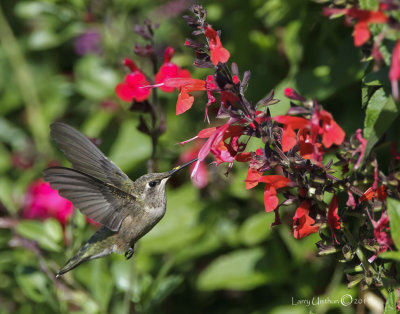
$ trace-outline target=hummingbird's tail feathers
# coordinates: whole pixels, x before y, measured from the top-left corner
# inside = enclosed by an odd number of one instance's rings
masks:
[[[92,176],[77,170],[61,167],[51,167],[43,171],[45,181],[49,182],[52,188],[58,190],[60,195],[71,201],[75,207],[80,209],[81,212],[96,222],[104,225],[112,231],[118,231],[122,221],[126,216],[126,212],[122,209],[126,208],[127,203],[135,201],[135,197],[123,191]]]
[[[133,183],[126,174],[125,174],[113,163],[84,135],[72,127],[66,124],[58,122],[56,122],[50,125],[50,135],[56,142],[61,151],[63,151],[66,157],[72,164],[75,169],[86,173],[96,178],[113,185],[127,192],[125,187],[127,183]]]
[[[84,262],[111,254],[117,248],[113,244],[115,240],[111,238],[113,238],[114,233],[105,227],[101,227],[79,250],[58,272],[56,275],[56,278],[75,268]]]
[[[82,256],[85,252],[84,253],[86,244],[85,246],[80,249],[77,254],[72,257],[61,269],[57,272],[56,277],[57,278],[75,268],[84,262],[94,259],[102,257],[106,255],[108,255],[112,252],[105,251],[95,255]]]
[[[85,261],[90,260],[88,259],[80,259],[76,256],[74,256],[57,272],[56,277],[57,278],[75,268]]]

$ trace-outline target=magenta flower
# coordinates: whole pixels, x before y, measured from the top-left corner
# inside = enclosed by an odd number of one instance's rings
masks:
[[[201,188],[205,187],[208,183],[209,179],[209,175],[208,171],[207,166],[204,162],[201,162],[198,167],[197,172],[195,176],[191,178],[193,183],[197,188]],[[194,146],[189,149],[181,154],[180,158],[180,162],[183,163],[187,162],[197,157],[203,143],[199,142],[197,142]],[[195,165],[191,164],[189,167],[191,173],[194,169]]]
[[[43,220],[49,218],[55,218],[64,226],[71,215],[73,211],[73,207],[72,203],[59,195],[57,191],[52,189],[49,183],[39,180],[34,182],[29,186],[25,196],[24,209],[22,215],[24,218],[31,219],[39,219]]]
[[[397,100],[399,97],[398,85],[398,81],[400,78],[400,41],[399,39],[393,50],[392,55],[391,68],[390,66],[389,78],[391,82],[392,86],[392,91],[393,97]]]
[[[155,84],[162,84],[166,80],[170,78],[190,78],[191,76],[189,71],[185,69],[182,69],[177,65],[171,62],[171,59],[174,53],[174,49],[168,46],[164,53],[164,61],[158,72],[155,76]],[[160,85],[160,89],[165,92],[173,92],[175,88],[164,85]]]
[[[118,97],[122,100],[127,102],[131,102],[133,100],[140,102],[146,100],[149,96],[151,91],[147,86],[150,84],[147,79],[145,75],[138,69],[133,61],[128,58],[124,60],[124,65],[130,68],[132,72],[125,76],[123,83],[120,83],[116,86],[115,91]]]

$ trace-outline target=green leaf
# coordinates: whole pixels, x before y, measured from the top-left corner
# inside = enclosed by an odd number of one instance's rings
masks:
[[[384,314],[394,314],[398,313],[396,309],[397,301],[397,290],[392,288],[387,298],[385,306]]]
[[[0,117],[0,141],[1,141],[10,145],[16,150],[22,150],[24,147],[27,140],[27,137],[22,130],[18,127],[14,125],[9,121],[2,117]]]
[[[239,236],[241,240],[244,244],[249,246],[257,244],[261,242],[267,238],[271,231],[271,223],[274,221],[275,217],[273,214],[266,214],[265,212],[261,212],[250,217],[243,223],[239,231]]]
[[[221,256],[212,262],[199,276],[197,283],[198,288],[202,290],[209,290],[209,291],[221,289],[240,290],[248,290],[263,284],[268,280],[267,274],[263,271],[257,269],[257,264],[263,257],[265,253],[263,249],[259,248],[252,248],[254,249],[238,250],[228,254]]]
[[[77,89],[84,97],[92,100],[101,101],[114,95],[114,90],[119,80],[119,79],[115,71],[105,66],[101,60],[95,56],[87,55],[78,61],[75,68],[76,82]]]
[[[19,265],[15,268],[15,277],[17,282],[19,286],[27,297],[33,301],[38,303],[46,301],[46,299],[49,295],[48,291],[50,290],[47,280],[44,274],[35,268]]]
[[[382,87],[375,91],[375,92],[370,99],[366,111],[366,116],[364,124],[363,136],[367,141],[364,157],[365,159],[367,157],[373,147],[377,142],[380,138],[387,130],[398,115],[399,111],[397,106],[393,99],[389,90],[385,87]]]
[[[177,288],[178,288],[181,283],[183,282],[183,278],[185,278],[181,275],[172,275],[165,278],[155,287],[151,286],[150,289],[152,289],[150,295],[150,299],[145,301],[144,308],[147,311],[152,308],[152,306],[161,304],[161,302]],[[153,312],[154,314],[154,311],[150,311],[150,313]]]
[[[368,86],[384,86],[382,85],[390,86],[390,83],[388,79],[388,67],[384,67],[379,70],[380,71],[372,72],[368,73],[365,77],[363,83]]]
[[[98,259],[90,262],[92,263],[90,270],[90,287],[93,294],[94,299],[101,305],[100,308],[105,309],[107,308],[113,291],[114,283],[113,279],[110,274],[109,268],[107,264],[107,260]]]
[[[395,260],[400,262],[400,252],[398,251],[387,251],[379,254],[379,258]]]
[[[377,10],[378,8],[379,3],[378,0],[361,0],[359,1],[360,5],[360,8],[366,10]]]
[[[17,233],[26,238],[33,241],[36,241],[39,245],[41,247],[48,250],[57,252],[61,250],[58,242],[60,242],[62,238],[62,232],[61,227],[57,227],[54,225],[59,223],[53,219],[49,219],[45,221],[24,220],[19,223],[16,228]]]
[[[400,250],[400,201],[392,198],[388,198],[387,203],[387,209],[389,216],[389,220],[391,236],[397,249]]]

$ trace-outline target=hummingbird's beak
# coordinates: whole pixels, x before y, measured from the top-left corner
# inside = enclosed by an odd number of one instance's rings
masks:
[[[198,158],[196,158],[192,160],[176,167],[169,171],[169,176],[171,176],[178,171],[187,166],[198,160]]]

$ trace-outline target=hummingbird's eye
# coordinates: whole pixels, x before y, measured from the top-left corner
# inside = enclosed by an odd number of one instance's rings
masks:
[[[160,182],[158,181],[152,181],[148,183],[149,187],[153,188]]]

